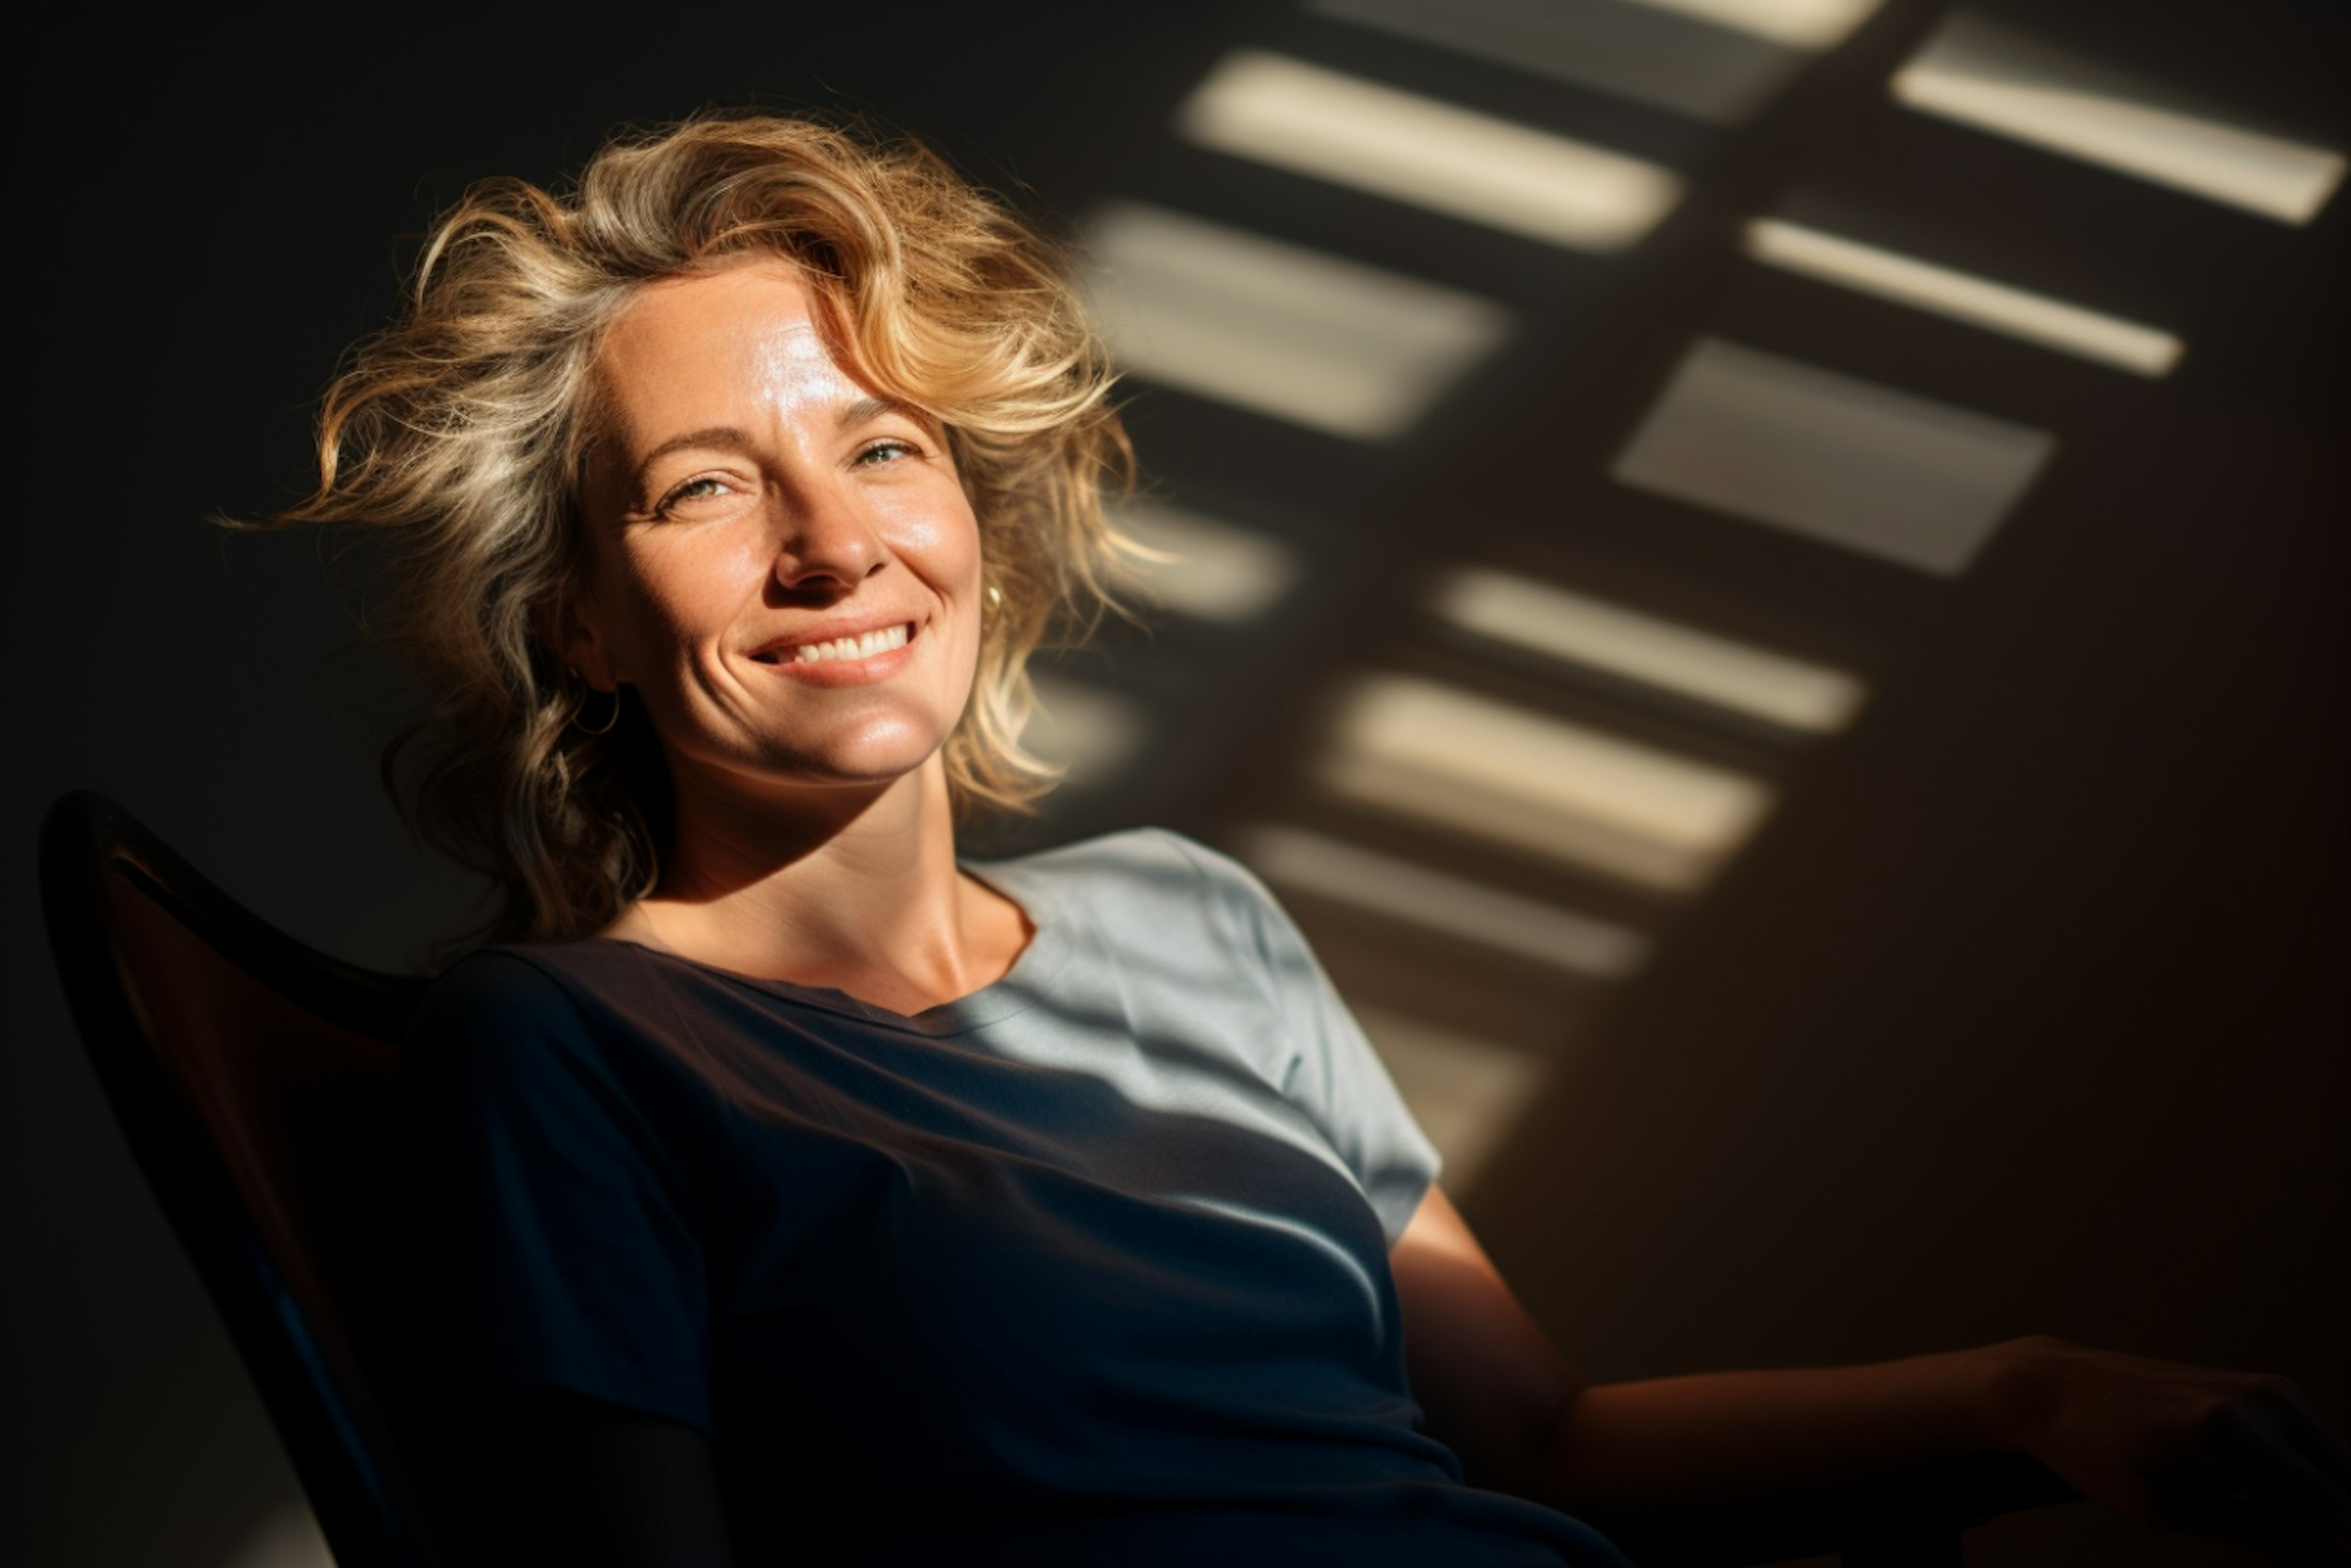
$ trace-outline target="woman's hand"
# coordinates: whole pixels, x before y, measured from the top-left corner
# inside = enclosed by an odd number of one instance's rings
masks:
[[[2013,1357],[2008,1384],[2015,1447],[2040,1460],[2087,1497],[2130,1511],[2156,1526],[2226,1538],[2286,1561],[2351,1561],[2351,1449],[2294,1383],[2279,1377],[2237,1373],[2091,1350],[2053,1339],[2034,1339],[1999,1348]]]

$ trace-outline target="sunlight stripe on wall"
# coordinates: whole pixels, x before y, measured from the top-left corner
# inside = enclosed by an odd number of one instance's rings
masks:
[[[1242,50],[1223,59],[1176,111],[1178,132],[1198,145],[1558,245],[1601,253],[1624,249],[1650,231],[1679,202],[1683,184],[1672,171],[1623,154],[1271,53]]]
[[[2149,377],[2161,377],[2176,365],[2184,348],[2178,337],[2151,327],[1779,219],[1757,219],[1748,226],[1744,239],[1747,255],[1767,264]]]
[[[1087,280],[1096,311],[1115,355],[1129,370],[1166,385],[1339,436],[1371,443],[1398,437],[1508,333],[1511,319],[1502,309],[1482,299],[1327,254],[1140,203],[1119,202],[1100,210],[1089,229],[1089,248],[1097,268]]]
[[[2290,224],[2306,224],[2326,206],[2344,176],[2343,154],[2228,123],[2104,67],[2056,50],[1972,13],[1960,12],[1947,19],[1891,81],[1895,98],[1913,109]]]
[[[1341,704],[1330,743],[1315,765],[1316,781],[1340,798],[1663,892],[1693,892],[1748,837],[1769,809],[1773,793],[1760,780],[1445,684],[1411,676],[1376,676],[1362,680]]]
[[[1843,728],[1859,708],[1867,689],[1858,679],[1842,671],[1518,575],[1482,568],[1462,568],[1442,577],[1432,596],[1431,609],[1446,625],[1544,656],[1591,668],[1791,729],[1827,734]]]
[[[1233,841],[1240,858],[1272,883],[1549,967],[1597,978],[1619,978],[1634,972],[1647,960],[1649,945],[1643,934],[1619,925],[1302,829],[1269,824],[1242,831]]]

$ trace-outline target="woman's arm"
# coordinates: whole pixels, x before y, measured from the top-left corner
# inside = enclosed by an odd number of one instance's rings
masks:
[[[2162,1524],[2264,1544],[2284,1520],[2351,1548],[2351,1452],[2290,1382],[2162,1362],[2037,1340],[1854,1367],[1722,1373],[1610,1385],[1588,1386],[1532,1322],[1445,1197],[1433,1188],[1391,1256],[1405,1313],[1409,1371],[1432,1431],[1457,1449],[1472,1481],[1575,1510],[1762,1498],[1866,1479],[1906,1465],[1966,1454],[2012,1451],[2037,1457],[2082,1493]]]

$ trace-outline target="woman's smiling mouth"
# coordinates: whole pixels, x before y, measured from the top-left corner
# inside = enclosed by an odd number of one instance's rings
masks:
[[[763,650],[753,656],[758,662],[771,663],[810,664],[819,662],[859,660],[906,646],[912,636],[912,623],[899,623],[888,627],[822,641],[801,643],[794,646]]]
[[[900,622],[882,627],[830,639],[774,645],[751,654],[753,661],[824,684],[855,684],[887,678],[906,662],[916,630],[913,622]]]

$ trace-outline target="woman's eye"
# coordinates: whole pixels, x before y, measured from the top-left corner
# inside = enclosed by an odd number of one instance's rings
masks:
[[[666,510],[678,504],[716,498],[729,493],[727,485],[719,479],[706,477],[691,480],[677,487],[662,499],[658,509]]]
[[[852,460],[858,464],[870,466],[884,464],[904,458],[922,455],[912,443],[892,438],[887,438],[875,442],[860,450]]]

